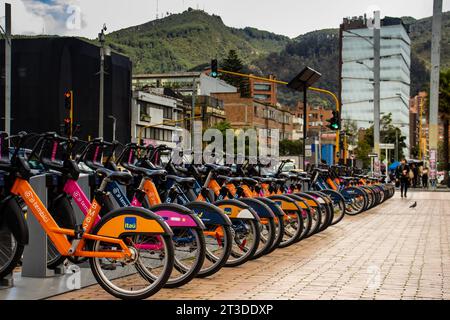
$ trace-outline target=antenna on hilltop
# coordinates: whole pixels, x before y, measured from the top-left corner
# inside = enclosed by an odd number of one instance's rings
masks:
[[[156,0],[156,19],[159,19],[159,0]]]

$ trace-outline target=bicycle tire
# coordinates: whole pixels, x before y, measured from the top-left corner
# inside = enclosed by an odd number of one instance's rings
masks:
[[[0,221],[0,251],[3,255],[3,257],[0,261],[0,279],[2,279],[13,272],[13,271],[19,263],[23,253],[25,246],[26,239],[20,239],[24,237],[28,238],[28,234],[25,235],[21,232],[27,232],[25,218],[24,220],[22,210],[15,197],[4,202],[1,208],[2,215]],[[22,217],[23,221],[16,221],[14,217]]]
[[[223,242],[226,243],[223,255],[218,259],[214,259],[210,253],[206,250],[205,258],[213,262],[213,266],[203,269],[203,268],[198,272],[197,277],[200,278],[205,278],[210,276],[216,273],[223,267],[224,267],[230,255],[232,248],[232,235],[231,226],[225,225],[221,225],[222,229],[223,227],[224,238]]]

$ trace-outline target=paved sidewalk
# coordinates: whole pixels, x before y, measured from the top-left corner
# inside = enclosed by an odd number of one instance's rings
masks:
[[[264,300],[281,299],[450,299],[450,193],[410,192],[408,200],[400,199],[398,194],[391,200],[375,209],[355,217],[347,217],[337,226],[331,227],[323,233],[285,249],[279,249],[270,255],[247,263],[239,268],[224,269],[209,279],[196,279],[182,288],[162,290],[150,299],[260,299]],[[56,297],[52,299],[112,299],[97,285]],[[409,205],[415,201],[419,202],[416,209],[409,209]]]

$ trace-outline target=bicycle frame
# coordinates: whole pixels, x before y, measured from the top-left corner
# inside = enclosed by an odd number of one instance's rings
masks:
[[[70,253],[72,245],[66,237],[67,236],[75,237],[75,231],[59,227],[47,209],[37,195],[28,181],[17,177],[12,188],[11,193],[22,198],[55,246],[59,253],[64,256],[73,256],[95,258],[102,258],[125,259],[132,256],[131,252],[122,240],[116,238],[124,228],[120,228],[114,231],[113,228],[106,228],[104,235],[97,235],[89,234],[95,224],[95,220],[99,215],[101,208],[100,204],[94,200],[91,205],[87,213],[82,225],[85,231],[82,236],[73,253]],[[111,251],[96,252],[83,250],[87,240],[101,241],[121,246],[123,252]],[[155,229],[159,228],[162,233],[163,229],[155,223]],[[113,220],[110,226],[117,225]]]

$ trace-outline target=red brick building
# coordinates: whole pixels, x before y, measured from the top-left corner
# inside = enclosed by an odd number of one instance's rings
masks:
[[[239,93],[217,93],[212,95],[222,101],[224,106],[226,119],[234,129],[246,129],[250,128],[271,130],[276,129],[280,130],[280,140],[288,139],[292,139],[293,127],[293,117],[294,115],[289,108],[278,105],[276,106],[265,103],[257,99],[251,98],[242,98]]]

